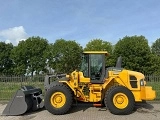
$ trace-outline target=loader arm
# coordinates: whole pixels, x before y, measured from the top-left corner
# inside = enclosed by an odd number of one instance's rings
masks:
[[[66,74],[57,74],[55,75],[46,75],[45,77],[44,84],[44,88],[47,92],[53,85],[53,83],[52,85],[53,81],[61,80],[69,80],[66,76]],[[51,82],[51,78],[54,80],[52,81]]]

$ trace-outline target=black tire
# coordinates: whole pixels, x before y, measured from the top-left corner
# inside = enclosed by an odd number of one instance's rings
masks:
[[[135,102],[134,97],[131,91],[125,87],[123,86],[115,86],[111,87],[108,91],[107,89],[104,100],[105,105],[109,110],[112,114],[119,115],[127,115],[132,113],[135,105]],[[119,102],[118,100],[119,98]],[[126,103],[128,104],[125,104]]]
[[[73,101],[73,95],[71,89],[67,86],[63,84],[56,84],[56,85],[52,87],[46,92],[44,102],[45,108],[51,113],[57,115],[61,115],[67,113],[70,109],[72,105]],[[65,96],[65,101],[63,106],[59,107],[55,107],[51,102],[51,97],[53,100],[52,96],[55,96],[53,95],[57,93],[58,96],[58,92],[59,93]]]

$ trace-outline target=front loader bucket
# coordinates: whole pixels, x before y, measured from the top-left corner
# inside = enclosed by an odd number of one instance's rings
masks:
[[[12,98],[8,103],[2,114],[3,115],[20,115],[25,113],[30,110],[34,111],[40,108],[43,108],[44,106],[42,95],[42,90],[38,88],[35,88],[31,86],[23,86],[21,89],[16,91],[16,92]]]

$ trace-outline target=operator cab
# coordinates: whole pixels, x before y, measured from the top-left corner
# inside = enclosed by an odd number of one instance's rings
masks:
[[[82,61],[81,70],[79,71],[83,72],[84,77],[89,78],[90,78],[91,83],[103,83],[103,80],[105,76],[105,56],[108,55],[108,52],[104,51],[99,52],[95,51],[86,51],[88,52],[84,52],[82,57]]]

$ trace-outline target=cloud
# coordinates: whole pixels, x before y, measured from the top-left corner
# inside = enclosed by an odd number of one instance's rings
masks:
[[[11,43],[10,42],[14,45],[16,45],[20,42],[19,41],[27,39],[27,32],[26,34],[25,30],[23,26],[17,26],[19,27],[8,28],[10,29],[1,30],[0,33],[1,40],[3,40],[7,43]]]

